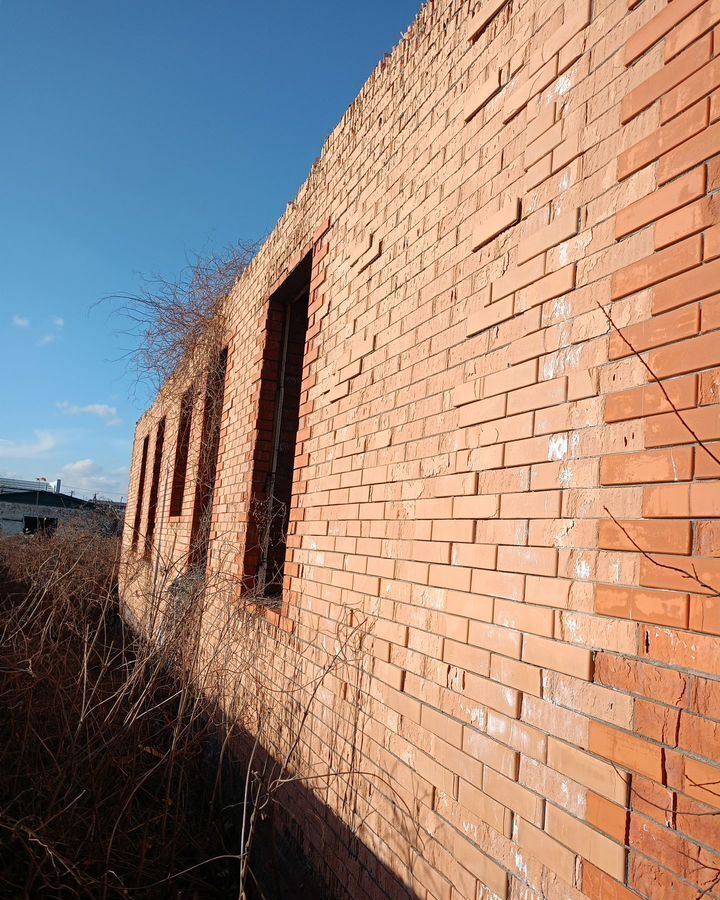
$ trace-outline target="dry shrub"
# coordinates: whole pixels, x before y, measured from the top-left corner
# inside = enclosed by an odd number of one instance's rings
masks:
[[[222,251],[204,256],[197,256],[175,280],[157,276],[145,277],[141,292],[116,294],[108,298],[114,305],[114,310],[124,324],[124,332],[132,341],[133,347],[127,352],[127,358],[139,381],[148,383],[153,390],[160,390],[172,376],[179,376],[184,368],[200,365],[217,355],[225,335],[225,304],[236,281],[248,266],[257,249],[256,245],[239,243]]]
[[[16,537],[0,539],[0,567],[6,572],[0,590],[0,851],[0,895],[10,897],[237,897],[236,876],[225,859],[192,870],[178,878],[165,878],[227,850],[232,842],[217,791],[216,736],[207,711],[167,663],[167,654],[151,649],[128,631],[119,617],[117,596],[118,538],[83,528],[64,528],[51,538]]]

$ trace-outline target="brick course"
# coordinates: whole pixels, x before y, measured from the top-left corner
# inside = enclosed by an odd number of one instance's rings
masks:
[[[268,640],[287,661],[302,644],[314,660],[348,612],[367,617],[361,688],[331,677],[318,697],[302,756],[307,775],[323,767],[330,751],[357,768],[351,803],[343,785],[319,783],[287,806],[303,845],[331,885],[354,898],[410,896],[430,900],[699,897],[719,895],[720,661],[719,465],[699,443],[720,440],[720,336],[718,247],[720,8],[716,0],[606,0],[590,5],[548,0],[431,0],[395,51],[381,63],[330,138],[306,182],[234,291],[228,334],[228,365],[213,510],[210,569],[241,580],[269,296],[310,250],[312,278],[283,609],[268,615]],[[189,549],[201,415],[193,415],[183,515],[169,519],[169,468],[161,476],[155,538],[179,561]],[[164,393],[138,424],[126,523],[135,521],[142,440],[167,416],[165,460],[174,459],[179,414]],[[279,689],[286,687],[287,669],[278,661],[263,674]],[[309,797],[323,805],[322,828],[310,813]],[[352,726],[362,708],[362,738]]]

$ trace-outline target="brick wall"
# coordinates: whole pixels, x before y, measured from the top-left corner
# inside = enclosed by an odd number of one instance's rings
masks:
[[[720,7],[716,0],[448,1],[428,3],[402,42],[379,66],[328,141],[307,181],[235,290],[228,336],[228,365],[213,513],[210,570],[242,580],[269,297],[310,250],[312,281],[283,612],[268,614],[257,660],[264,679],[278,689],[263,743],[276,756],[287,743],[282,691],[298,675],[319,672],[341,625],[362,624],[363,645],[342,673],[331,673],[315,696],[297,770],[302,774],[353,769],[353,777],[315,777],[286,799],[295,832],[329,882],[352,898],[410,896],[430,900],[674,897],[720,896],[720,524],[720,233],[716,192],[720,184]],[[184,514],[168,520],[171,471],[163,464],[155,537],[165,555],[187,558],[199,447],[199,413],[194,415]],[[138,425],[127,520],[133,522],[143,438],[150,433],[149,472],[156,425],[166,414],[165,460],[173,459],[179,405],[164,392]],[[243,616],[239,588],[230,598]]]

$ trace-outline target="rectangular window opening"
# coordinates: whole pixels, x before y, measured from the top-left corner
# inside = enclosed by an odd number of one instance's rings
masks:
[[[252,490],[245,545],[243,573],[243,590],[246,595],[272,605],[281,603],[294,472],[294,467],[302,387],[302,378],[308,323],[312,255],[308,254],[269,301],[253,465]]]
[[[207,565],[211,531],[213,500],[216,481],[228,356],[227,346],[218,354],[207,375],[198,467],[195,489],[188,569],[196,574],[204,575]]]
[[[147,525],[145,537],[145,557],[149,559],[152,548],[156,524],[160,476],[163,453],[165,426],[166,421],[163,416],[157,427],[153,463],[152,479],[149,496]]]
[[[181,516],[183,507],[188,461],[191,427],[192,422],[193,390],[189,389],[183,396],[180,405],[179,421],[175,455],[169,512],[170,516]]]
[[[136,550],[139,542],[139,538],[146,477],[147,463],[149,444],[149,435],[146,435],[143,441],[138,491],[134,516],[132,539],[131,546],[132,550]]]
[[[23,533],[33,535],[39,533],[48,536],[52,535],[57,528],[58,522],[58,518],[29,516],[23,516]]]

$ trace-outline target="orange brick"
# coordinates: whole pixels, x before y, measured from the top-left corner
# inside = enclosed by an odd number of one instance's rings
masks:
[[[480,333],[493,326],[512,318],[514,314],[514,299],[512,295],[497,302],[488,304],[468,317],[466,328],[466,335],[470,337]]]
[[[679,23],[692,13],[704,0],[674,0],[674,2],[663,9],[632,35],[625,45],[625,64],[629,65],[637,59]]]
[[[551,736],[548,740],[547,766],[563,774],[608,798],[624,805],[628,794],[628,780],[625,774],[617,771],[613,766],[592,756],[587,752],[559,740]]]
[[[696,236],[658,252],[626,267],[613,275],[611,289],[611,299],[616,300],[666,280],[679,273],[684,272],[700,264],[702,260],[702,250],[701,239]]]
[[[715,155],[720,141],[720,122],[711,125],[695,136],[690,138],[683,143],[660,158],[658,169],[658,182],[662,184],[679,175]]]
[[[629,551],[636,551],[638,546],[644,550],[655,553],[671,553],[688,554],[692,547],[692,530],[690,522],[665,520],[660,521],[642,520],[622,520],[617,524],[611,520],[604,520],[599,523],[598,546],[603,549]]]
[[[652,591],[605,584],[598,584],[596,588],[596,596],[595,609],[599,614],[683,628],[688,628],[689,612],[689,595],[666,591]]]
[[[475,86],[468,92],[468,96],[465,104],[464,113],[465,122],[469,122],[496,93],[500,90],[501,84],[501,69],[496,67],[491,72],[485,81]],[[474,245],[473,250],[478,248]]]
[[[649,354],[648,364],[656,378],[663,378],[696,370],[720,365],[720,341],[716,334],[708,334],[687,340],[679,340],[670,347],[655,350]]]
[[[518,572],[528,574],[546,576],[553,576],[557,574],[557,552],[556,548],[532,547],[514,547],[502,546],[498,548],[497,568],[502,571]]]
[[[709,104],[707,99],[703,99],[672,121],[653,132],[625,151],[618,158],[618,180],[623,180],[702,131],[707,126],[709,119]]]
[[[720,21],[720,6],[717,0],[711,0],[702,5],[691,14],[679,22],[667,36],[665,43],[665,60],[670,59],[715,25]]]
[[[521,240],[518,247],[518,254],[517,259],[518,263],[522,263],[576,235],[579,228],[579,209],[574,209],[559,216],[527,238]]]
[[[700,305],[688,305],[638,324],[623,328],[621,334],[614,330],[611,333],[609,350],[611,359],[621,358],[636,352],[640,352],[691,337],[699,332],[700,324]]]
[[[666,122],[676,116],[691,105],[707,95],[720,84],[720,64],[717,57],[692,75],[684,80],[663,97],[661,105],[661,121]]]
[[[697,437],[704,441],[711,441],[720,438],[720,423],[718,419],[719,406],[706,406],[696,409],[683,411],[680,416],[675,412],[654,417],[646,423],[646,446],[651,447],[686,443],[694,443]]]
[[[592,652],[584,648],[536,636],[526,636],[523,642],[522,660],[541,667],[587,680],[592,677]]]
[[[513,391],[508,395],[507,410],[510,415],[530,410],[543,408],[565,402],[567,395],[567,377],[563,376]]]
[[[655,229],[655,248],[661,248],[709,227],[718,220],[717,200],[713,197],[705,197],[673,213],[657,222]],[[710,233],[707,232],[704,239],[704,260],[719,254],[707,250]]]
[[[521,213],[521,201],[518,197],[506,203],[496,212],[488,215],[484,209],[478,216],[478,221],[473,231],[471,248],[474,252],[519,221]]]
[[[526,664],[520,661],[492,654],[490,675],[494,680],[524,693],[540,697],[542,690],[540,669],[534,666]]]
[[[465,427],[505,417],[506,411],[506,394],[500,394],[465,405],[461,407],[458,420],[459,427]]]
[[[517,818],[517,842],[523,853],[529,855],[545,865],[549,865],[567,885],[573,885],[575,880],[575,854],[550,836],[544,831],[535,827],[522,818]]]
[[[497,599],[495,603],[494,622],[498,625],[523,632],[552,637],[554,630],[554,612],[551,608],[540,606],[533,606],[529,604]]]
[[[480,733],[475,729],[469,726],[464,726],[463,750],[474,759],[478,760],[490,768],[505,775],[509,778],[515,780],[517,776],[519,761],[519,754],[515,751],[510,749]]]
[[[605,404],[605,417],[608,422],[621,421],[676,410],[684,410],[695,406],[697,402],[697,380],[695,376],[663,382],[663,386],[670,400],[669,403],[658,384],[651,384],[607,396]]]
[[[624,847],[601,834],[555,806],[549,805],[546,814],[546,831],[562,843],[568,846],[584,858],[589,860],[613,877],[620,879],[624,876],[626,853]]]
[[[476,40],[492,19],[502,8],[507,2],[507,0],[485,0],[480,8],[472,17],[469,21],[466,27],[466,36],[468,41],[472,41]]]
[[[720,260],[714,260],[701,267],[669,279],[653,288],[653,297],[652,310],[655,315],[660,313],[709,296],[717,292],[720,285]]]
[[[589,725],[589,750],[599,756],[617,763],[623,767],[645,775],[655,781],[661,782],[663,777],[661,748],[624,732],[592,720]]]
[[[710,60],[712,53],[712,41],[710,35],[706,35],[681,53],[623,98],[621,113],[622,122],[628,121],[699,69]]]
[[[667,450],[620,454],[603,457],[600,466],[600,484],[636,484],[652,482],[666,482],[691,480],[693,472],[693,455],[690,447]],[[662,415],[654,418],[648,426],[664,418]]]
[[[616,239],[620,238],[647,225],[662,216],[667,215],[695,200],[704,196],[706,192],[706,168],[700,167],[627,206],[616,214]]]

